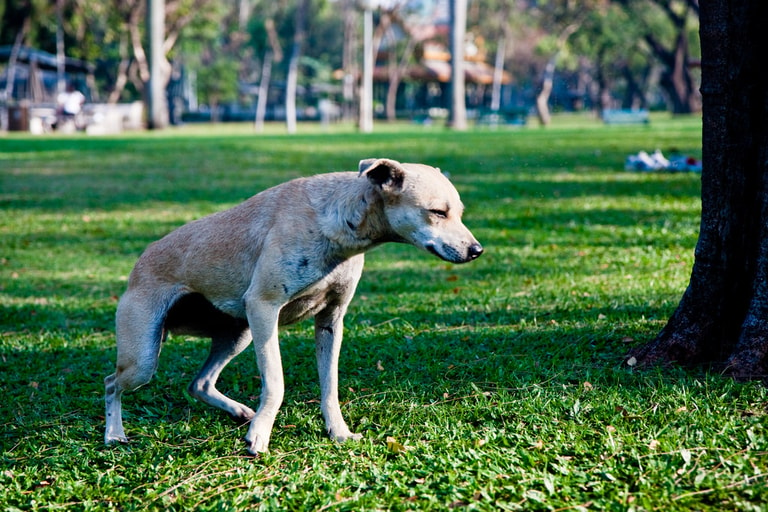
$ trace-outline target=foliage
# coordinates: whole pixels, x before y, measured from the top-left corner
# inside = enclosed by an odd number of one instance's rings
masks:
[[[342,48],[344,32],[343,23],[339,5],[324,1],[314,1],[309,3],[307,31],[307,40],[303,51],[304,57],[303,61],[304,71],[301,77],[304,84],[312,83],[312,78],[318,70],[332,70],[342,68]],[[269,48],[268,36],[264,25],[267,18],[274,21],[282,50],[287,55],[290,51],[294,31],[295,11],[296,7],[292,1],[285,4],[267,2],[257,4],[249,25],[250,45],[260,59]],[[284,80],[287,72],[288,60],[287,57],[275,71],[277,80]],[[323,71],[325,80],[328,71]]]
[[[334,134],[303,126],[298,136],[254,135],[247,126],[187,127],[172,131],[107,138],[6,136],[0,140],[0,231],[4,248],[0,265],[1,454],[0,504],[4,510],[80,509],[85,510],[240,510],[248,506],[265,510],[444,510],[451,507],[479,510],[759,510],[768,500],[768,427],[765,388],[703,372],[670,368],[639,372],[621,364],[628,348],[652,338],[672,311],[686,283],[698,229],[699,178],[692,174],[627,173],[622,170],[625,155],[653,147],[700,155],[700,119],[655,119],[649,127],[604,127],[594,120],[556,118],[550,130],[443,132],[403,125],[378,128],[374,138],[338,126]],[[205,357],[207,342],[173,337],[165,344],[156,379],[124,400],[130,446],[103,447],[103,377],[114,370],[113,314],[132,264],[146,245],[182,223],[235,204],[263,188],[297,176],[356,167],[357,159],[372,155],[428,162],[451,174],[466,205],[465,221],[484,244],[487,252],[471,265],[450,266],[407,246],[387,245],[372,252],[348,318],[341,374],[343,408],[352,427],[366,434],[362,443],[336,445],[322,434],[310,322],[281,333],[287,392],[268,456],[248,458],[241,440],[246,428],[186,396],[183,390]],[[222,375],[222,388],[241,400],[255,400],[260,390],[252,355],[246,352]]]
[[[506,69],[513,75],[517,94],[529,101],[540,84],[545,65],[556,52],[563,81],[576,82],[587,76],[618,98],[634,93],[635,84],[647,90],[654,87],[651,70],[655,67],[670,67],[658,53],[671,49],[678,34],[669,14],[685,15],[688,58],[694,60],[699,56],[696,15],[683,8],[692,1],[623,0],[578,2],[558,0],[536,1],[484,0],[470,4],[468,30],[493,56],[500,41],[507,45]],[[294,29],[295,0],[267,2],[241,2],[218,0],[184,0],[167,3],[168,56],[187,65],[187,71],[202,76],[214,69],[227,70],[218,87],[231,92],[237,85],[230,71],[231,65],[212,61],[234,61],[238,67],[235,80],[258,84],[262,58],[268,44],[263,24],[267,18],[273,20],[284,51],[289,51]],[[136,0],[64,0],[65,49],[68,55],[97,63],[97,82],[102,92],[113,91],[113,98],[139,99],[147,69],[142,69],[143,50],[137,44],[143,32],[143,2]],[[344,39],[344,9],[354,8],[348,2],[314,0],[309,3],[308,30],[304,55],[328,70],[341,70]],[[56,15],[53,3],[39,0],[14,0],[3,5],[5,10],[0,10],[0,44],[11,44],[27,18],[31,21],[26,44],[55,52]],[[284,81],[288,63],[286,59],[273,65],[273,82]],[[573,24],[581,26],[565,44],[560,40],[564,31]],[[302,65],[302,85],[312,84],[312,69]],[[579,94],[592,95],[593,104],[603,92],[595,93],[593,87]],[[244,27],[238,24],[245,5],[249,8]],[[652,52],[647,39],[652,36],[659,44]],[[205,88],[199,92],[206,98],[212,92]],[[400,10],[417,5],[407,1]],[[234,94],[225,94],[228,101]]]
[[[233,101],[237,99],[237,78],[238,72],[237,63],[231,59],[217,58],[212,61],[207,67],[201,65],[197,73],[197,82],[200,101],[209,105],[215,113],[215,108],[219,103]]]

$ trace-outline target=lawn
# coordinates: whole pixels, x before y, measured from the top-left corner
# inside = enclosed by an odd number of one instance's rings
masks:
[[[200,126],[115,137],[3,135],[0,142],[0,509],[7,510],[428,510],[761,510],[768,501],[768,392],[758,383],[737,383],[704,368],[635,369],[623,364],[628,349],[652,339],[672,312],[687,284],[698,230],[700,178],[694,173],[625,173],[624,157],[643,149],[701,155],[701,119],[657,117],[646,127],[606,127],[590,118],[560,118],[552,128],[477,130],[459,134],[432,127],[378,125],[374,135],[301,126],[300,135],[253,134],[248,126]],[[352,429],[365,434],[361,443],[336,444],[324,437],[310,321],[280,333],[287,390],[267,455],[251,458],[241,440],[248,427],[190,398],[184,389],[208,353],[206,340],[172,337],[164,346],[157,374],[150,384],[124,398],[124,414],[130,445],[103,446],[103,378],[114,371],[114,310],[133,264],[146,245],[183,223],[233,205],[267,187],[298,176],[356,168],[359,159],[373,156],[430,163],[450,174],[466,206],[465,222],[487,250],[477,262],[455,267],[408,246],[385,245],[367,255],[366,269],[348,314],[341,363],[342,409]],[[253,353],[246,351],[224,371],[219,388],[240,401],[257,401],[259,384]]]

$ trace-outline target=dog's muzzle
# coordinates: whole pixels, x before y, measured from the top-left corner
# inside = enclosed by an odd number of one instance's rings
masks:
[[[468,247],[466,255],[462,254],[458,251],[451,247],[443,247],[444,253],[438,250],[432,243],[425,246],[425,249],[436,256],[446,261],[453,263],[465,263],[477,259],[484,251],[483,247],[478,243],[474,243]]]

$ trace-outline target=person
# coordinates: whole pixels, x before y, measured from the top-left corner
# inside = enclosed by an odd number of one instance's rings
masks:
[[[79,117],[86,99],[82,92],[76,89],[73,83],[68,83],[65,91],[61,92],[57,97],[57,118],[56,129],[61,129],[68,125],[71,121],[75,129],[79,129],[80,121]]]

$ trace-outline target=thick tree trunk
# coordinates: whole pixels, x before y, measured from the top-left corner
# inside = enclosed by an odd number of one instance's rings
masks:
[[[690,283],[675,313],[654,341],[633,351],[627,363],[640,364],[667,362],[717,364],[736,378],[758,378],[768,374],[768,206],[768,69],[760,58],[760,51],[768,46],[768,32],[763,24],[768,17],[768,4],[762,0],[736,3],[725,0],[714,0],[701,4],[703,127],[702,218]]]

